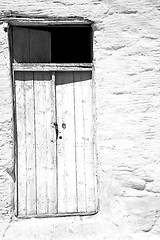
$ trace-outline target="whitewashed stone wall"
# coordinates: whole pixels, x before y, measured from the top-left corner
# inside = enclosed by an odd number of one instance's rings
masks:
[[[100,209],[97,215],[90,217],[72,217],[68,218],[19,220],[14,219],[10,220],[13,210],[13,195],[14,189],[13,172],[13,134],[12,111],[12,95],[7,34],[4,30],[4,24],[0,24],[0,212],[2,220],[0,224],[0,236],[6,239],[75,239],[140,240],[160,240],[160,234],[160,2],[156,0],[118,0],[60,0],[56,1],[48,0],[0,0],[0,17],[7,15],[19,15],[57,17],[82,17],[94,21],[94,55],[96,91],[97,125],[97,153],[99,184],[99,195]]]

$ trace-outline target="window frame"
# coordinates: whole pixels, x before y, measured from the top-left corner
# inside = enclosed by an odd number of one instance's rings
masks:
[[[89,20],[81,18],[81,17],[77,18],[73,17],[69,18],[51,18],[47,19],[43,18],[18,18],[12,17],[8,19],[3,19],[8,23],[9,27],[9,35],[12,35],[11,39],[9,36],[10,41],[11,65],[12,73],[14,73],[14,71],[47,71],[45,70],[54,71],[93,71],[94,67],[93,60],[93,31],[94,27],[93,26],[93,22]],[[92,28],[92,32],[91,51],[91,56],[92,62],[90,63],[14,63],[13,60],[13,51],[12,47],[13,43],[13,39],[12,33],[13,35],[13,27],[53,27],[51,26],[55,26],[78,27],[90,27]]]

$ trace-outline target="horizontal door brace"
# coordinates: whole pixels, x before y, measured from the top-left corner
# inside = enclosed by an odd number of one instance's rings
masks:
[[[93,69],[93,64],[91,63],[62,63],[64,64],[58,63],[14,63],[12,64],[13,70],[14,71],[92,71]]]

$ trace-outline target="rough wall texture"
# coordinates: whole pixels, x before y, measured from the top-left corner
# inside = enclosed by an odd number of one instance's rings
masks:
[[[14,220],[11,223],[9,219],[12,214],[14,184],[12,179],[13,161],[12,101],[12,93],[10,75],[8,45],[7,34],[3,29],[4,25],[0,24],[0,148],[0,210],[1,216],[0,235],[7,239],[81,239],[134,240],[155,240],[160,238],[160,182],[159,178],[160,168],[160,87],[159,79],[160,75],[160,4],[158,0],[142,0],[138,1],[124,0],[77,0],[61,0],[57,1],[45,0],[0,0],[0,12],[1,16],[8,14],[27,14],[31,16],[67,17],[80,16],[94,21],[94,55],[96,91],[97,125],[97,152],[99,183],[100,212],[96,215],[91,217],[75,217],[65,218],[29,220],[18,221]]]

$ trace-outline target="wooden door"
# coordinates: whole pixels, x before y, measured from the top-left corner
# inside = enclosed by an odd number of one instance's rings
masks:
[[[19,216],[39,215],[48,214],[52,214],[57,212],[57,205],[56,174],[56,136],[53,124],[55,121],[55,92],[54,79],[51,72],[15,72],[16,102],[17,133],[18,149],[17,196],[18,205],[17,210]]]
[[[17,211],[19,216],[40,216],[62,214],[70,214],[77,213],[88,214],[96,211],[96,185],[94,159],[93,138],[92,101],[92,87],[91,72],[15,72],[16,98],[17,131],[18,147],[18,180],[17,195],[18,207]],[[55,128],[57,122],[58,132]]]
[[[93,139],[92,101],[92,79],[91,72],[56,72],[56,98],[57,120],[59,130],[59,134],[57,142],[58,176],[57,182],[58,192],[58,213],[72,213],[78,212],[87,213],[94,212],[96,207],[95,192],[95,179]]]

